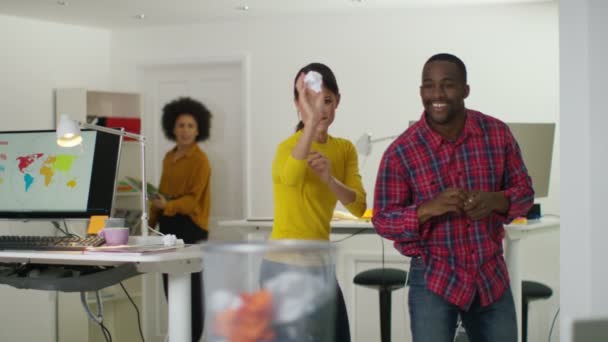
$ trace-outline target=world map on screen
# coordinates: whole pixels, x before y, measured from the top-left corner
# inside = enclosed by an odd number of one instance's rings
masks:
[[[65,187],[73,188],[77,186],[77,180],[75,176],[70,175],[71,168],[77,156],[68,154],[50,155],[43,153],[35,153],[16,157],[18,171],[23,174],[23,181],[24,191],[29,191],[31,187],[35,182],[42,181],[46,188],[53,183],[55,174],[59,172],[65,174],[67,178],[64,183]]]
[[[75,212],[86,210],[88,204],[93,165],[93,157],[96,140],[96,133],[88,131],[82,132],[83,143],[77,147],[65,148],[57,145],[55,131],[17,131],[15,132],[0,132],[0,212],[33,212],[46,211]]]

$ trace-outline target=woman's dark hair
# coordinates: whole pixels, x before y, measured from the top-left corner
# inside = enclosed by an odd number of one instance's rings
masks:
[[[299,70],[295,77],[294,82],[294,98],[297,100],[299,96],[298,90],[296,89],[295,85],[300,74],[304,73],[305,74],[311,71],[315,71],[321,74],[323,82],[323,86],[334,94],[334,95],[339,96],[340,94],[336,78],[333,72],[329,67],[324,64],[320,63],[310,63]],[[296,128],[296,132],[304,128],[304,123],[300,120]]]
[[[175,124],[180,115],[191,115],[197,123],[199,133],[196,138],[196,142],[204,141],[209,138],[210,126],[210,120],[212,116],[208,109],[200,102],[189,97],[181,97],[168,103],[163,107],[162,126],[165,136],[170,140],[175,141],[176,139],[174,132]]]

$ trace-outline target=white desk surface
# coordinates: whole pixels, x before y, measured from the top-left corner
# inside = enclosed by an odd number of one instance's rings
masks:
[[[118,253],[105,253],[85,254],[81,252],[13,250],[0,251],[0,262],[38,263],[43,264],[106,266],[114,266],[127,263],[133,263],[138,271],[142,273],[160,272],[169,274],[169,295],[172,299],[168,304],[168,329],[170,341],[184,342],[191,341],[191,322],[190,318],[191,306],[190,295],[191,291],[190,280],[190,273],[199,272],[202,268],[202,245],[191,245],[170,251],[138,255],[126,255]]]
[[[520,234],[540,230],[558,228],[560,223],[559,217],[547,216],[537,220],[531,220],[524,224],[514,224],[506,225],[505,228],[510,236],[516,234]],[[271,228],[273,224],[273,220],[270,219],[258,220],[236,219],[238,220],[231,220],[219,221],[218,224],[223,227],[240,228]],[[340,229],[351,229],[367,228],[372,229],[374,228],[370,220],[331,220],[331,226],[335,233],[339,233]]]
[[[19,262],[69,265],[104,265],[108,266],[126,263],[151,264],[168,263],[192,259],[202,259],[202,245],[189,245],[189,246],[178,248],[176,250],[138,255],[117,253],[113,252],[109,253],[102,253],[88,254],[78,251],[43,251],[21,250],[6,250],[0,251],[0,262]]]

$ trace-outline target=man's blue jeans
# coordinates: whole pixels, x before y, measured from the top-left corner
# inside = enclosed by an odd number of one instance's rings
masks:
[[[482,307],[477,296],[468,311],[464,311],[429,290],[424,275],[424,262],[421,257],[412,258],[409,276],[409,290],[408,301],[413,342],[453,342],[459,314],[465,327],[470,342],[517,342],[517,324],[514,303],[511,290],[507,290],[499,300],[486,307]]]

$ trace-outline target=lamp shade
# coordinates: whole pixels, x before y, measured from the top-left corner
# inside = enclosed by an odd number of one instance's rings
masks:
[[[357,150],[359,154],[365,156],[369,156],[371,153],[372,143],[371,138],[371,134],[369,133],[363,133],[357,140],[355,145]]]
[[[71,147],[79,145],[82,141],[79,125],[76,121],[70,119],[68,115],[62,114],[59,121],[56,132],[57,136],[57,145],[64,147]]]

